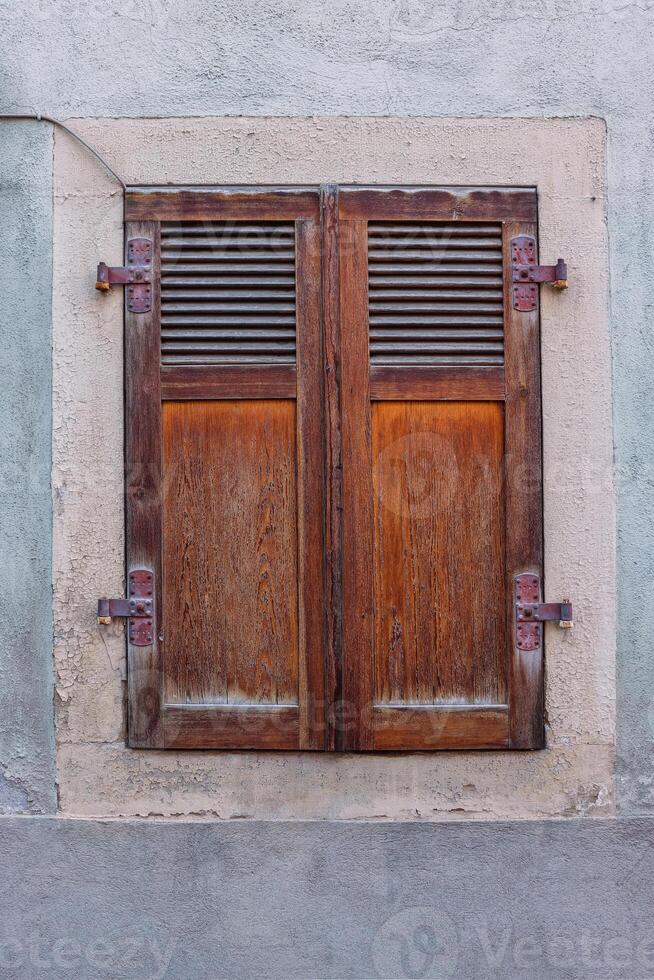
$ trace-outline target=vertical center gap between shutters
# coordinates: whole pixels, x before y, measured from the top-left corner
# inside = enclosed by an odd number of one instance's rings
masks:
[[[502,227],[500,223],[406,223],[370,222],[368,227],[370,356],[372,364],[437,365],[502,365],[504,360],[502,254]]]
[[[296,364],[295,229],[293,222],[236,223],[232,222],[163,222],[161,228],[161,359],[163,364]]]

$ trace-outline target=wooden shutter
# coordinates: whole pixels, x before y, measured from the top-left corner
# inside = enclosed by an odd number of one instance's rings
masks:
[[[154,575],[156,633],[150,646],[129,645],[129,739],[137,747],[368,750],[539,748],[543,743],[543,651],[517,649],[513,602],[514,576],[528,572],[542,577],[542,524],[538,313],[513,310],[510,245],[513,236],[536,235],[536,193],[528,189],[134,189],[128,193],[126,237],[153,241],[153,308],[147,313],[126,313],[127,570],[146,569]]]
[[[323,636],[323,475],[320,331],[320,243],[319,198],[317,191],[132,190],[126,200],[126,238],[145,237],[154,243],[153,309],[148,313],[126,313],[127,469],[127,568],[147,568],[154,572],[156,634],[152,647],[129,646],[129,744],[141,747],[315,749],[324,745]]]
[[[512,597],[514,576],[525,571],[542,574],[540,407],[538,312],[520,313],[512,307],[509,242],[517,234],[536,235],[535,191],[341,189],[339,203],[343,485],[342,489],[343,699],[347,709],[341,744],[345,749],[534,748],[543,745],[542,651],[521,652],[516,648]]]

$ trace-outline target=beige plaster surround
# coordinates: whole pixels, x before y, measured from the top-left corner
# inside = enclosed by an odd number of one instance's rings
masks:
[[[128,184],[386,183],[538,186],[541,256],[548,263],[563,255],[569,263],[570,288],[563,295],[542,289],[542,341],[546,587],[548,599],[573,598],[576,628],[567,632],[548,624],[546,686],[547,750],[531,753],[441,753],[345,756],[295,753],[138,752],[125,747],[125,643],[123,626],[97,627],[94,615],[97,596],[124,593],[122,291],[102,295],[93,289],[96,261],[122,264],[122,189],[87,151],[58,129],[55,140],[54,276],[54,431],[53,435],[54,587],[57,758],[60,808],[65,815],[289,819],[386,819],[431,820],[538,818],[612,814],[615,735],[615,538],[605,194],[605,126],[597,119],[207,118],[199,119],[71,120],[70,126],[97,149]]]

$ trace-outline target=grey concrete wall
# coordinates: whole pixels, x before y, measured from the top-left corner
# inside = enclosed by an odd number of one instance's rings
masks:
[[[55,980],[206,980],[341,978],[549,978],[620,978],[640,980],[654,976],[654,929],[651,912],[654,895],[654,821],[644,820],[436,825],[225,822],[218,824],[100,822],[9,818],[0,822],[0,864],[4,869],[0,903],[0,975],[8,980],[45,977]]]
[[[38,2],[3,3],[3,103],[8,111],[38,110],[66,116],[175,116],[228,114],[560,115],[598,115],[608,120],[608,189],[611,256],[616,461],[619,481],[619,562],[620,584],[618,731],[618,782],[623,812],[650,813],[654,804],[654,659],[650,652],[654,623],[651,581],[654,574],[654,401],[651,396],[651,270],[654,263],[654,170],[652,166],[654,65],[649,44],[654,18],[653,0],[581,0],[573,5],[564,0],[452,0],[436,5],[419,0],[341,0],[327,6],[320,0],[219,0],[200,0],[192,5],[165,0],[60,3]]]
[[[3,244],[0,262],[0,573],[0,811],[48,812],[55,807],[52,658],[52,531],[50,482],[51,464],[51,398],[52,178],[52,131],[50,126],[30,122],[5,124],[0,142],[0,226]]]

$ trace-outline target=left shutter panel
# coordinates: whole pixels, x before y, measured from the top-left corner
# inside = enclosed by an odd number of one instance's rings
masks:
[[[149,237],[154,244],[155,266],[152,312],[145,314],[126,313],[127,467],[127,569],[150,568],[155,580],[155,633],[152,647],[129,646],[129,741],[133,747],[264,749],[323,749],[324,743],[323,638],[323,465],[321,413],[319,200],[317,192],[300,190],[133,190],[127,198],[127,237]]]

